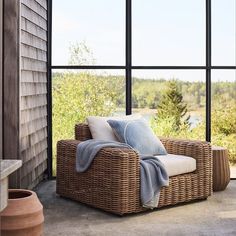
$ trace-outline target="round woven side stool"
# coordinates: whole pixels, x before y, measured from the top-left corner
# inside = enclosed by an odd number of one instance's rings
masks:
[[[213,191],[220,191],[224,190],[227,186],[230,180],[230,170],[228,156],[228,151],[227,149],[222,147],[212,146],[213,156]]]

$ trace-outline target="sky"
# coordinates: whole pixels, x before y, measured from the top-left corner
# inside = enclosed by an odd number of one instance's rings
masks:
[[[197,65],[205,65],[205,0],[133,0],[132,5],[132,51],[133,49],[132,59],[133,65],[162,65],[166,66]],[[53,0],[52,51],[52,61],[53,65],[67,65],[69,60],[69,48],[72,43],[85,41],[87,46],[92,50],[97,65],[125,65],[125,0]],[[236,8],[236,0],[212,0],[212,65],[236,65],[236,20],[235,16]],[[149,78],[177,78],[192,81],[205,81],[205,71],[158,70],[142,71],[133,71],[134,76]],[[212,73],[212,80],[227,80],[234,81],[236,76],[235,70],[229,71],[217,70]],[[114,72],[117,74],[124,74],[124,70]]]

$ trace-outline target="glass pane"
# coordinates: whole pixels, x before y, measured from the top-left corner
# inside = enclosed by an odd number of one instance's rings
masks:
[[[125,1],[119,1],[101,0],[97,1],[91,0],[72,0],[68,1],[62,0],[57,0],[53,2],[52,35],[52,65],[66,65],[71,64],[86,65],[124,65],[125,57]]]
[[[157,65],[155,66],[168,65],[205,65],[205,0],[180,0],[176,1],[170,0],[149,0],[144,2],[143,0],[135,0],[133,3],[133,65]]]
[[[212,3],[212,65],[219,65],[224,66],[222,65],[233,66],[236,62],[235,58],[236,48],[236,15],[236,0],[213,0]]]
[[[53,151],[54,155],[53,160],[53,172],[55,176],[56,161],[55,163],[56,145],[57,141],[63,139],[74,139],[74,128],[75,124],[85,121],[87,116],[92,115],[106,116],[125,115],[125,82],[124,71],[120,70],[108,71],[94,70],[86,71],[88,70],[80,71],[76,70],[60,71],[53,70],[52,86],[53,108],[52,124],[53,122]]]
[[[183,139],[192,139],[205,140],[205,71],[161,70],[135,70],[133,74],[133,113],[140,113],[147,119],[158,136],[171,137],[179,137]]]
[[[229,153],[229,158],[231,166],[231,177],[236,179],[236,70],[213,70],[212,73],[212,144],[217,146],[221,146],[227,148]]]

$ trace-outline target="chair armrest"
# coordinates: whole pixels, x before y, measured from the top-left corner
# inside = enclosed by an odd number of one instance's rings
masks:
[[[110,165],[105,167],[107,168],[108,167],[112,168],[111,164],[110,163],[114,161],[114,164],[122,165],[119,167],[124,167],[128,168],[133,163],[140,165],[139,164],[140,159],[138,153],[132,149],[126,148],[113,148],[107,147],[101,149],[96,156],[93,161],[96,164],[102,163],[102,165],[103,169],[105,164],[109,164]],[[57,159],[70,156],[70,158],[73,158],[75,164],[76,153],[77,145],[82,141],[76,140],[62,140],[57,142]],[[109,163],[104,162],[106,161],[104,160],[109,160]],[[127,165],[129,166],[124,166],[125,163],[129,164]],[[95,164],[93,163],[92,162],[91,167]]]
[[[212,158],[212,151],[211,144],[207,142],[203,141],[187,140],[176,139],[170,138],[160,138],[161,141],[165,147],[168,153],[172,154],[189,156],[195,158],[196,160],[200,159],[199,160],[203,161],[203,159],[211,160]]]
[[[70,193],[76,199],[82,202],[93,205],[98,207],[98,205],[112,212],[132,212],[134,207],[136,207],[133,202],[139,202],[140,180],[140,160],[138,154],[133,150],[125,148],[102,148],[94,159],[88,170],[82,173],[76,172],[76,147],[82,141],[74,140],[62,140],[57,143],[57,193],[66,197],[68,192],[72,191],[72,189],[76,189],[76,192]],[[114,203],[110,205],[106,205],[111,202],[111,200]],[[111,209],[107,207],[114,207]]]
[[[211,144],[207,142],[201,141],[186,140],[182,140],[170,138],[161,138],[161,141],[165,147],[168,153],[172,154],[189,156],[195,159],[196,159],[196,163],[197,167],[196,172],[197,173],[205,180],[212,182],[212,151]]]

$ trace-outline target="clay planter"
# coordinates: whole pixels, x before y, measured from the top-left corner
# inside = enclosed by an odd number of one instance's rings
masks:
[[[39,236],[43,235],[43,224],[44,220],[43,211],[43,207],[38,198],[35,192],[27,190],[15,189],[13,190],[9,190],[9,194],[8,205],[1,213],[1,236]]]

